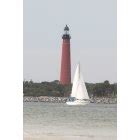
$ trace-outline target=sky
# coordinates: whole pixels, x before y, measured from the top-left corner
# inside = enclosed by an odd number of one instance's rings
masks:
[[[23,63],[24,71],[23,76],[24,80],[32,80],[36,82],[47,81],[59,80],[60,74],[61,55],[62,39],[63,30],[66,24],[70,27],[71,42],[71,75],[73,80],[73,78],[77,63],[80,61],[82,73],[85,81],[94,83],[103,82],[108,79],[112,83],[117,82],[117,0],[52,0],[24,0],[23,7],[24,11],[23,12],[23,38],[24,54]]]

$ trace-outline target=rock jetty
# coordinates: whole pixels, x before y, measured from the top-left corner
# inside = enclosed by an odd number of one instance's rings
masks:
[[[24,96],[23,99],[24,102],[41,102],[56,103],[65,103],[66,102],[68,98],[66,97],[54,97],[42,96],[38,97]],[[107,97],[95,97],[92,99],[90,99],[91,103],[95,103],[100,104],[98,103],[109,104],[116,104],[117,102],[117,98]]]

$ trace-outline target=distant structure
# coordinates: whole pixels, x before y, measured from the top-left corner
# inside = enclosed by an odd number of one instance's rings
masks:
[[[60,84],[65,85],[67,85],[71,83],[71,63],[70,48],[70,40],[71,38],[69,32],[69,27],[66,25],[64,29],[64,33],[62,37],[63,41],[62,45],[62,49],[61,64],[60,79]]]

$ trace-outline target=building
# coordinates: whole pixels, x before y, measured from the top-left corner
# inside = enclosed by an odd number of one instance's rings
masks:
[[[70,46],[70,40],[71,38],[69,32],[69,27],[66,25],[64,29],[64,33],[62,37],[63,40],[62,45],[62,49],[61,64],[60,79],[60,84],[65,85],[71,84],[71,61]]]

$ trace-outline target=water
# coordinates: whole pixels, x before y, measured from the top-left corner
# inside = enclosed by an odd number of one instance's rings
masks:
[[[33,102],[24,102],[24,140],[116,140],[116,121],[117,117],[116,112],[116,104],[91,104],[84,106],[69,106],[65,104],[57,103],[51,103],[39,102],[41,103]]]

